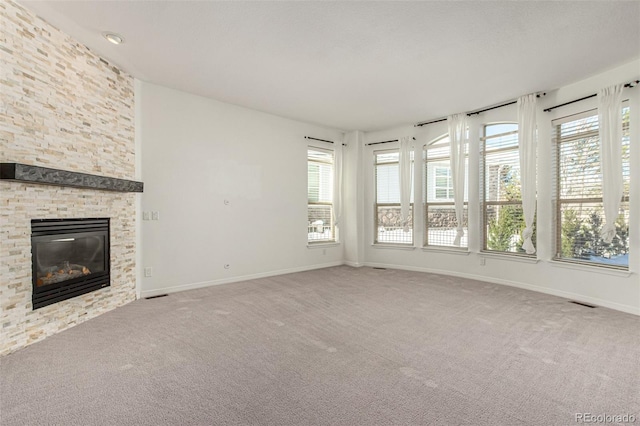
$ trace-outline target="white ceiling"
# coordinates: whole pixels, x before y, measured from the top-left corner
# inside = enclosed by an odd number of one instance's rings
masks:
[[[640,57],[640,2],[530,1],[383,2],[203,1],[20,1],[23,5],[139,79],[290,118],[345,130],[374,130],[423,121],[507,101],[527,93],[552,90]],[[110,45],[100,34],[106,30],[122,34],[127,41],[121,46]]]

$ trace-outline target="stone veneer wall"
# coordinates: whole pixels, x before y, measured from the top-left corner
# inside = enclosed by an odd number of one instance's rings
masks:
[[[6,354],[127,303],[135,299],[135,223],[136,217],[135,194],[0,181],[0,355]],[[0,9],[0,162],[15,162],[127,179],[135,179],[134,104],[133,78],[93,53],[87,48],[12,1],[2,1]],[[32,311],[30,220],[35,219],[81,217],[111,217],[111,286],[97,291]]]

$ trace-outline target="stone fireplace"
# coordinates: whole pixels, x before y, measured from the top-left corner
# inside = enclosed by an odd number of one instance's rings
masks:
[[[29,165],[43,172],[55,169],[57,178],[70,172],[75,179],[70,186],[27,179],[0,179],[0,355],[4,355],[135,300],[136,292],[136,193],[101,184],[117,181],[132,182],[136,178],[133,78],[73,39],[42,20],[20,5],[10,0],[0,3],[0,37],[4,41],[0,53],[0,89],[3,105],[0,111],[0,163]],[[59,221],[77,222],[83,218],[107,218],[109,223],[108,239],[109,263],[103,266],[109,271],[109,285],[62,300],[36,307],[34,287],[59,284],[53,274],[62,270],[77,284],[100,268],[91,258],[76,254],[59,240],[45,259],[40,256],[46,241],[33,236],[33,221],[43,223]],[[83,241],[87,250],[100,254],[95,239]],[[33,268],[34,257],[42,266]],[[36,249],[32,250],[32,238],[36,238]]]

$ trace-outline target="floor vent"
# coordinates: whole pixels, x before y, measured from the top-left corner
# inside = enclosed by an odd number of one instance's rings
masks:
[[[168,294],[160,294],[162,295],[158,295],[147,297],[145,297],[146,300],[153,299],[157,298],[164,297],[168,296]]]
[[[588,304],[586,303],[574,301],[570,301],[570,303],[571,303],[583,306],[590,308],[595,308],[598,306]]]
[[[373,269],[381,270],[385,270],[388,268],[378,267],[373,267]]]

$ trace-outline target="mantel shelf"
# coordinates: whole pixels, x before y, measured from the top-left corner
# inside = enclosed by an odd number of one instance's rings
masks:
[[[129,180],[89,174],[15,163],[0,163],[0,179],[38,184],[65,186],[90,189],[123,192],[143,192],[143,182]]]

